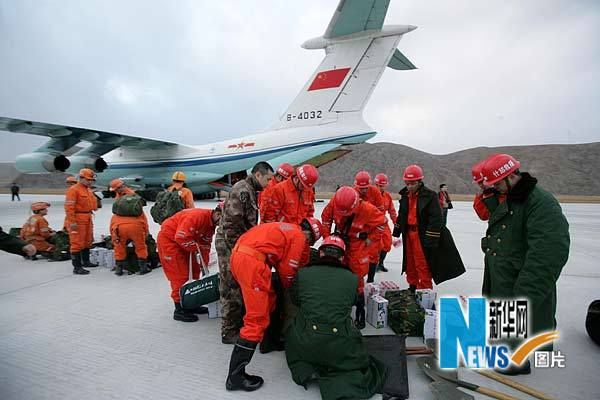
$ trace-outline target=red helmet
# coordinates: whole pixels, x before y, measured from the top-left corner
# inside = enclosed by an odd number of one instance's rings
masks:
[[[96,180],[96,174],[92,169],[86,168],[84,168],[79,171],[79,176],[85,179],[90,180]]]
[[[383,173],[378,173],[380,174],[377,174],[374,181],[377,186],[387,186],[389,182],[388,176],[387,175]]]
[[[482,170],[486,160],[482,160],[475,164],[472,168],[472,173],[473,181],[476,183],[482,183],[483,181]]]
[[[109,190],[111,191],[115,191],[125,184],[124,183],[122,179],[116,178],[110,182],[110,186]]]
[[[331,235],[326,238],[323,241],[319,249],[320,250],[326,246],[331,246],[339,248],[341,251],[345,252],[346,248],[345,242],[338,236],[334,235]]]
[[[297,168],[296,172],[296,176],[297,176],[304,187],[311,189],[318,180],[318,173],[317,168],[310,164],[305,164]]]
[[[36,202],[31,205],[31,210],[34,211],[38,211],[49,208],[50,207],[50,203],[44,202]]]
[[[408,182],[422,180],[424,177],[423,171],[421,167],[415,164],[406,167],[403,174],[403,180],[406,181],[410,181]]]
[[[315,242],[319,240],[322,236],[321,231],[322,233],[322,223],[316,218],[312,217],[308,217],[304,219],[307,221],[310,226],[313,236]]]
[[[371,183],[371,179],[370,174],[366,171],[360,171],[355,175],[355,179],[354,184],[356,187],[363,188],[368,187]]]
[[[287,179],[292,176],[294,172],[294,168],[291,164],[287,163],[281,163],[277,169],[276,173],[280,175],[284,178]]]
[[[344,186],[338,189],[333,198],[334,210],[336,212],[343,216],[348,216],[354,213],[359,204],[360,199],[359,195],[357,191],[351,187],[347,186]]]
[[[489,157],[485,162],[482,168],[482,172],[483,180],[486,185],[490,186],[500,181],[508,176],[515,171],[519,169],[520,165],[520,162],[510,155],[506,154],[496,154]]]
[[[66,183],[69,184],[76,184],[77,182],[77,178],[73,176],[68,176],[66,179]]]

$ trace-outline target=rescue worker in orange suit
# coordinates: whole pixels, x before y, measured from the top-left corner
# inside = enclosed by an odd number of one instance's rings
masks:
[[[258,193],[258,204],[260,211],[260,217],[261,221],[264,221],[264,213],[266,208],[265,205],[269,203],[272,193],[273,189],[277,184],[282,182],[286,180],[291,177],[294,173],[294,168],[291,164],[287,163],[282,163],[277,169],[275,174],[267,186],[263,191]]]
[[[380,210],[385,213],[383,197],[379,189],[371,184],[371,175],[366,171],[359,171],[355,176],[354,187],[358,192],[361,198],[361,200],[366,201],[372,204]],[[380,255],[382,248],[382,242],[379,247],[373,247],[370,256],[369,270],[367,282],[373,282],[375,273],[379,262]]]
[[[318,179],[318,170],[312,165],[306,164],[296,168],[296,174],[290,179],[284,181],[276,185],[271,192],[270,200],[264,203],[263,223],[276,222],[286,222],[294,224],[299,224],[303,219],[314,215],[314,207],[315,197],[313,188]]]
[[[110,226],[111,237],[114,248],[114,255],[116,263],[115,274],[119,276],[123,276],[123,271],[127,264],[127,245],[128,241],[132,241],[134,245],[139,267],[139,274],[142,275],[151,272],[147,264],[148,252],[146,240],[149,230],[146,214],[142,212],[141,216],[122,216],[114,214],[111,219]],[[136,195],[135,191],[127,186],[121,179],[115,179],[111,181],[109,190],[116,193],[116,199],[126,196]],[[140,197],[139,201],[143,201]]]
[[[195,208],[193,193],[190,189],[184,186],[186,179],[186,175],[180,171],[176,171],[172,176],[172,185],[166,190],[170,192],[177,190],[182,200],[184,205],[184,209]]]
[[[231,254],[231,272],[241,288],[246,312],[244,316],[239,338],[232,352],[226,384],[226,390],[237,390],[252,391],[261,387],[264,382],[261,377],[247,374],[245,368],[251,360],[258,343],[262,341],[270,320],[270,315],[275,309],[276,296],[271,284],[271,268],[274,267],[279,275],[282,286],[286,289],[290,287],[296,275],[298,268],[308,263],[309,247],[321,238],[321,224],[316,218],[308,218],[299,225],[280,222],[261,224],[252,228],[240,236]]]
[[[323,226],[323,233],[326,238],[332,233],[332,222],[335,222],[335,234],[345,241],[347,250],[344,263],[349,266],[352,272],[358,276],[358,290],[355,325],[359,329],[365,328],[364,277],[368,274],[371,255],[375,249],[379,250],[387,221],[383,212],[369,202],[361,200],[358,193],[353,187],[343,186],[337,191],[332,199],[324,209],[322,214]]]
[[[21,228],[21,238],[25,241],[35,246],[37,253],[46,253],[54,251],[55,246],[47,240],[56,233],[49,227],[49,224],[45,217],[47,215],[50,204],[46,202],[36,202],[31,205],[31,208],[33,214]]]
[[[77,178],[73,176],[68,176],[65,181],[67,189],[76,184],[77,184]],[[63,226],[63,228],[64,232],[68,232],[69,226],[70,226],[70,222],[68,220],[66,214],[65,216]]]
[[[382,195],[383,201],[384,214],[388,213],[391,221],[396,221],[397,217],[397,213],[393,203],[393,200],[390,193],[386,189],[389,183],[388,175],[380,173],[375,176],[374,182]],[[384,265],[384,261],[388,252],[391,250],[392,244],[391,228],[387,223],[382,236],[382,248],[379,257],[377,271],[388,272],[388,270]]]
[[[90,187],[96,180],[96,175],[92,169],[84,168],[79,171],[79,179],[78,183],[70,187],[66,192],[65,209],[66,217],[69,222],[69,230],[70,250],[74,274],[84,275],[90,272],[83,267],[92,267],[96,265],[90,263],[89,256],[93,241],[93,220],[92,222],[93,211],[97,210],[98,204],[97,199]]]
[[[499,193],[495,188],[484,185],[483,167],[487,159],[479,162],[472,167],[472,172],[473,182],[479,187],[479,191],[475,196],[473,203],[473,207],[479,218],[483,221],[487,221],[490,215],[497,207],[501,203],[505,200],[506,196]]]
[[[164,221],[159,232],[157,240],[157,246],[160,259],[165,275],[171,284],[171,295],[175,308],[173,316],[174,320],[185,322],[194,322],[198,320],[196,313],[201,314],[207,313],[206,307],[190,310],[182,309],[179,289],[189,280],[190,268],[189,264],[191,257],[192,269],[192,279],[199,279],[201,266],[197,263],[197,256],[198,252],[204,265],[208,265],[210,250],[215,229],[222,215],[222,207],[220,203],[214,210],[200,209],[188,209],[180,211]]]

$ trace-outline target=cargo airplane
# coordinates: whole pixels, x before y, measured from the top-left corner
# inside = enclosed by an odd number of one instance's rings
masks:
[[[208,193],[227,188],[232,178],[242,176],[258,161],[268,161],[275,167],[282,162],[297,164],[334,150],[343,145],[361,143],[373,137],[377,133],[363,121],[362,111],[386,67],[398,70],[408,70],[416,68],[397,48],[400,38],[417,27],[409,25],[383,25],[390,0],[340,0],[324,35],[303,42],[304,49],[325,49],[325,57],[286,111],[269,130],[234,139],[196,146],[71,126],[0,117],[0,130],[44,136],[50,140],[31,153],[21,155],[16,158],[16,168],[22,173],[51,173],[57,171],[75,173],[84,166],[98,172],[98,185],[107,185],[113,178],[120,178],[140,190],[144,197],[151,198],[165,183],[169,183],[173,171],[180,170],[187,174],[187,184],[195,194]],[[79,142],[89,142],[88,146],[83,148],[75,147]],[[71,155],[73,147],[78,150]]]

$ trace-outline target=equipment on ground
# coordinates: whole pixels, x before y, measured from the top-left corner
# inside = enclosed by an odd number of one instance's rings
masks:
[[[368,353],[383,363],[387,369],[387,376],[382,389],[382,399],[407,399],[409,396],[409,391],[406,354],[405,337],[393,335],[375,335],[373,336],[363,336],[363,341]]]
[[[388,300],[388,325],[395,333],[410,336],[423,336],[423,330],[425,319],[425,311],[418,303],[415,296],[409,289],[405,290],[387,290],[383,297]]]
[[[219,300],[220,299],[219,284],[219,275],[215,274],[209,275],[209,271],[203,260],[201,255],[197,258],[201,266],[202,278],[197,280],[191,280],[191,256],[190,259],[190,280],[180,288],[180,303],[182,308],[187,310],[197,308]],[[198,247],[198,254],[200,254],[200,250]]]

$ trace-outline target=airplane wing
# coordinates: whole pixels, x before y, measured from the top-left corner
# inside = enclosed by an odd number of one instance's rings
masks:
[[[0,130],[19,133],[24,133],[47,137],[53,139],[60,139],[65,142],[75,144],[81,141],[86,141],[98,146],[113,149],[120,146],[131,147],[139,147],[149,149],[160,147],[178,145],[176,143],[114,133],[87,129],[70,126],[45,123],[10,118],[0,117]]]
[[[323,37],[329,39],[369,30],[381,29],[387,12],[390,0],[341,0],[329,24]]]

